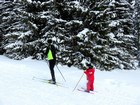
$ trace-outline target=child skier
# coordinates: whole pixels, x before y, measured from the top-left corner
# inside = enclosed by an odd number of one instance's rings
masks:
[[[86,64],[87,68],[84,72],[86,74],[88,82],[87,83],[87,89],[85,91],[87,92],[94,91],[94,74],[95,70],[91,64]]]

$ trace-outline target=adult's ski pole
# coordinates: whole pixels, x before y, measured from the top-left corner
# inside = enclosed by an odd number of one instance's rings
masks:
[[[56,66],[57,68],[64,80],[66,83],[66,80],[63,75],[61,71],[60,70],[56,64]]]
[[[66,80],[63,75],[61,71],[60,70],[56,64],[56,66],[59,72],[63,78],[66,83]],[[49,66],[49,65],[47,61],[45,60],[47,62],[48,68]]]

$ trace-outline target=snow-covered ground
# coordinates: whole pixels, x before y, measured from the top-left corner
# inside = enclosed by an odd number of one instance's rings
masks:
[[[57,82],[58,82],[65,87],[63,87],[57,86],[42,82],[41,81],[41,79],[45,79],[50,79],[50,71],[49,71],[47,63],[45,61],[41,61],[31,60],[30,58],[19,61],[9,59],[3,56],[0,56],[0,105],[140,105],[140,69],[127,71],[119,70],[117,70],[110,72],[96,70],[95,77],[95,94],[91,94],[83,92],[77,91],[77,89],[73,90],[80,78],[83,74],[83,71],[73,67],[69,68],[65,66],[58,65],[55,69]],[[86,79],[85,74],[76,88],[85,87],[86,83]],[[64,76],[66,80],[66,83],[57,69],[57,67],[58,67]],[[38,78],[42,78],[40,79],[36,79]]]

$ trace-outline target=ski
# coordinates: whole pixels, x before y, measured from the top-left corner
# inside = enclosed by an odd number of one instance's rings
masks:
[[[86,90],[84,87],[81,87],[81,89]],[[97,94],[97,91],[90,91],[95,93],[96,92]]]
[[[53,82],[52,84],[50,80],[42,79],[42,82],[51,84],[59,86],[61,84],[57,82],[54,84]]]
[[[81,89],[83,88],[79,89],[76,89],[79,91],[91,94],[95,94],[93,93],[95,92],[91,91],[88,92],[84,90],[86,89]]]
[[[65,86],[61,85],[61,83],[56,82],[55,84],[51,83],[51,80],[44,79],[36,77],[31,78],[34,80],[38,80],[44,83],[48,83],[49,84],[58,86],[63,87],[67,88]]]
[[[57,85],[57,86],[61,83],[56,82],[55,84],[51,83],[51,80],[44,79],[42,78],[34,77],[31,79],[36,80],[38,80],[44,83],[49,83],[50,84]]]

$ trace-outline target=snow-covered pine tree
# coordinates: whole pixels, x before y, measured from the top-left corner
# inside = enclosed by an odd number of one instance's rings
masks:
[[[28,40],[25,45],[27,45],[34,49],[33,51],[34,53],[29,56],[33,56],[34,59],[41,59],[46,58],[46,55],[48,54],[43,54],[44,50],[45,51],[47,45],[47,41],[50,37],[51,38],[56,42],[55,45],[59,44],[57,42],[58,39],[56,33],[58,25],[59,27],[59,22],[57,18],[55,18],[59,16],[59,15],[57,11],[53,5],[53,2],[50,0],[49,0],[45,2],[41,2],[39,1],[35,2],[35,1],[29,4],[28,4],[26,8],[29,15],[28,16],[28,27],[29,25],[31,32],[32,30],[32,34],[28,37],[25,39]],[[27,50],[31,50],[29,49],[27,48]],[[61,24],[61,19],[60,22]]]
[[[139,29],[140,31],[140,1],[139,0],[135,0],[134,5],[134,34],[136,38],[136,45],[139,52],[140,48],[140,34],[139,36],[140,32]]]
[[[2,27],[0,25],[0,54],[1,56],[4,52],[4,50],[3,47],[4,47],[3,42],[4,35]],[[1,14],[3,9],[2,4],[6,1],[3,0],[1,1],[0,2],[0,12]],[[2,24],[2,16],[0,14],[0,24]]]
[[[3,31],[1,27],[0,28],[0,54],[3,54],[3,43],[2,45],[3,39],[3,32],[1,31]],[[2,5],[3,1],[0,1],[0,14],[2,11]],[[2,23],[1,20],[2,22],[2,17],[0,17],[0,24]]]
[[[2,55],[5,51],[3,47],[3,41],[4,37],[2,31],[2,29],[0,29],[0,55]]]
[[[133,19],[132,8],[129,2],[125,1],[117,0],[112,0],[112,2],[110,2],[111,12],[111,16],[109,22],[110,22],[109,25],[110,30],[111,30],[109,34],[112,40],[113,40],[110,44],[110,48],[107,52],[115,57],[112,59],[111,60],[115,61],[115,65],[120,68],[129,69],[133,68],[134,67],[133,63],[134,53],[136,51],[135,42],[134,44],[135,36],[133,34]]]
[[[81,31],[84,29],[83,21],[81,20],[85,17],[81,17],[84,16],[80,13],[82,13],[82,8],[79,3],[78,1],[70,1],[72,2],[66,1],[55,1],[55,6],[58,11],[60,15],[60,17],[63,21],[63,25],[59,25],[58,28],[57,33],[59,41],[59,46],[58,61],[65,65],[72,66],[70,65],[76,66],[81,68],[81,66],[80,64],[83,59],[84,56],[79,51],[80,46],[78,46],[76,35]],[[85,9],[84,11],[86,11]]]
[[[25,34],[25,36],[30,34],[30,32],[28,26],[23,22],[26,17],[22,17],[24,16],[22,15],[25,9],[25,7],[24,3],[18,2],[13,2],[7,1],[9,2],[5,2],[1,4],[2,6],[1,11],[3,12],[0,15],[1,18],[2,16],[1,21],[0,27],[3,31],[4,39],[4,49],[6,50],[5,55],[11,58],[17,59],[21,59],[25,57],[24,54],[24,47],[23,49],[24,43],[20,40]]]
[[[72,24],[72,20],[73,21],[77,19],[77,22],[81,20],[82,25],[78,25],[83,27],[74,28],[76,29],[80,29],[78,31],[74,31],[70,29],[71,31],[69,38],[70,37],[65,44],[65,45],[67,49],[63,55],[67,58],[67,62],[71,65],[79,66],[81,69],[83,66],[83,61],[90,61],[94,64],[96,64],[96,67],[108,70],[116,68],[121,68],[128,69],[133,68],[133,64],[131,61],[133,58],[133,54],[136,49],[135,50],[134,43],[134,37],[132,34],[132,28],[133,24],[132,20],[131,7],[129,3],[125,1],[117,1],[113,0],[111,1],[107,0],[101,1],[103,0],[94,1],[96,2],[91,2],[87,0],[88,1],[77,2],[79,1],[67,2],[67,5],[59,2],[59,4],[61,4],[60,12],[61,15],[64,14],[62,18],[66,20],[68,20],[72,27],[76,25]],[[66,44],[70,41],[75,44],[70,44],[68,45]]]
[[[0,54],[1,56],[4,52],[3,45],[3,37],[2,30],[0,30]]]
[[[16,27],[12,28],[8,26],[10,30],[12,29],[13,31],[6,31],[6,37],[11,40],[6,42],[6,54],[11,57],[17,59],[21,59],[25,57],[33,56],[33,58],[40,59],[45,58],[47,54],[43,54],[41,50],[45,50],[47,43],[46,39],[51,38],[55,41],[54,46],[55,44],[58,48],[57,62],[70,66],[72,65],[82,69],[84,69],[84,63],[89,62],[96,65],[97,68],[108,70],[116,68],[125,68],[129,69],[133,67],[132,63],[130,61],[133,55],[130,51],[134,50],[133,46],[133,37],[130,29],[132,24],[130,18],[132,14],[130,14],[130,5],[124,1],[106,0],[97,0],[93,2],[89,0],[79,0],[75,1],[63,0],[48,0],[44,2],[40,2],[39,0],[37,2],[25,3],[23,7],[21,5],[20,8],[25,8],[20,10],[21,12],[18,11],[18,15],[12,15],[8,12],[8,16],[12,17],[12,16],[16,17],[15,22],[20,26],[25,28],[23,30],[21,27],[18,35],[12,34],[17,32]],[[23,23],[21,24],[16,16],[20,16]],[[5,11],[9,11],[9,9],[3,9]],[[20,42],[20,45],[17,45],[17,42]],[[128,48],[127,44],[132,46]],[[11,24],[15,24],[14,22],[10,22]],[[3,21],[4,24],[7,20]],[[15,6],[13,10],[16,10]]]

